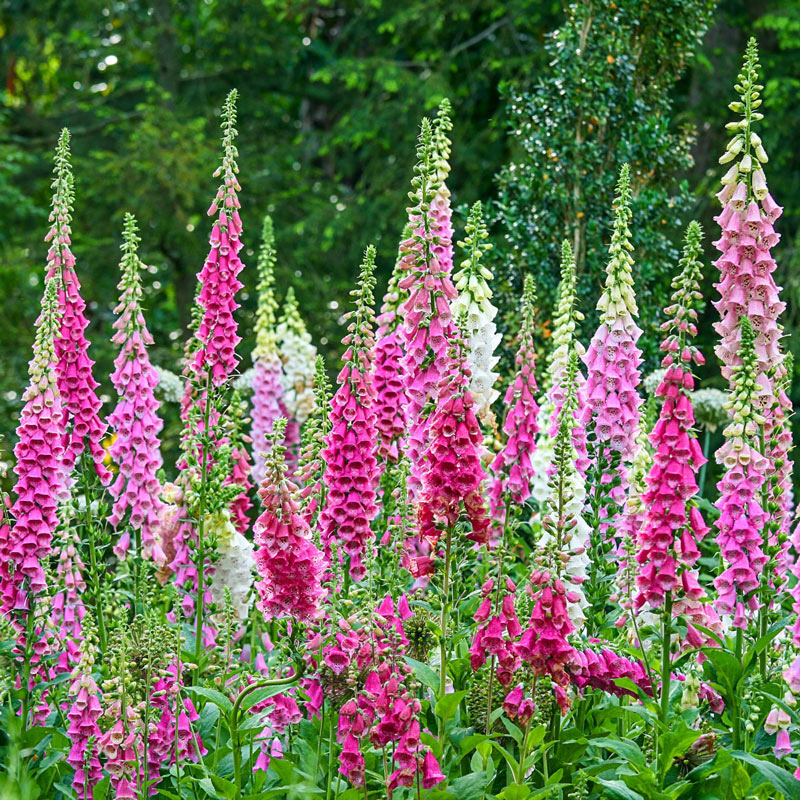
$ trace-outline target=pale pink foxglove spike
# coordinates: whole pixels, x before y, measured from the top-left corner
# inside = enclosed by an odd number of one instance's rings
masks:
[[[152,528],[156,525],[161,505],[159,496],[161,488],[157,475],[162,466],[159,436],[163,423],[158,415],[159,403],[154,394],[159,376],[151,364],[146,348],[153,340],[146,326],[142,310],[141,262],[137,253],[139,239],[135,218],[126,213],[119,303],[115,309],[117,319],[114,324],[115,333],[111,340],[121,347],[110,378],[120,398],[108,420],[115,437],[108,451],[117,468],[117,475],[109,489],[114,501],[109,521],[116,527],[125,521],[136,531],[140,531],[143,556],[150,557],[153,545]],[[124,559],[126,547],[119,547],[118,556]]]

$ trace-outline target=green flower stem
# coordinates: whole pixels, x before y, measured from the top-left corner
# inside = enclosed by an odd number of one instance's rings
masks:
[[[446,533],[445,548],[445,559],[442,596],[442,605],[440,629],[441,633],[440,644],[440,665],[441,669],[439,699],[444,698],[446,691],[447,663],[447,618],[449,611],[450,574],[452,549],[453,526],[449,526]],[[442,717],[439,722],[439,741],[444,744],[445,723]]]
[[[202,649],[202,634],[204,614],[205,545],[204,536],[205,511],[207,498],[208,468],[207,462],[208,452],[208,428],[211,402],[210,393],[210,372],[207,372],[205,388],[205,404],[203,416],[203,442],[201,452],[201,474],[200,495],[198,517],[198,539],[195,564],[197,575],[197,596],[195,648],[195,672],[194,685],[198,684],[200,680],[200,664]]]

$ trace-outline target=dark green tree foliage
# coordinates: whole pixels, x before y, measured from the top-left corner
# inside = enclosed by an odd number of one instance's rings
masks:
[[[597,325],[590,300],[601,290],[614,187],[620,163],[631,163],[637,293],[644,308],[659,308],[667,290],[677,253],[673,240],[689,201],[687,184],[677,179],[690,165],[690,134],[673,126],[670,92],[706,30],[715,0],[627,0],[618,3],[587,0],[569,5],[566,22],[547,39],[548,69],[529,91],[509,92],[509,120],[515,156],[500,172],[495,217],[503,261],[500,295],[518,295],[525,274],[533,270],[541,293],[545,320],[555,301],[561,240],[572,242],[579,274],[579,304],[587,313],[586,330]],[[644,350],[654,353],[658,343],[656,316],[645,315]],[[507,298],[499,303],[503,309],[515,309],[515,303]]]

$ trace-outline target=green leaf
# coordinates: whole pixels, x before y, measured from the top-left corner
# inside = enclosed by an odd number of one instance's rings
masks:
[[[435,713],[445,722],[449,719],[454,716],[457,709],[462,700],[466,697],[467,691],[464,690],[460,691],[447,693],[436,702]]]
[[[623,758],[625,760],[640,769],[647,769],[647,762],[644,755],[638,746],[634,742],[609,737],[590,740],[590,745],[607,749]]]
[[[290,684],[285,685],[267,686],[260,689],[254,690],[251,694],[247,695],[239,706],[240,712],[243,712],[260,703],[275,696],[285,692],[290,688]]]
[[[110,784],[110,776],[105,776],[102,780],[97,783],[93,789],[93,793],[92,794],[93,800],[105,800]]]
[[[403,656],[404,660],[413,670],[415,675],[420,681],[423,684],[432,690],[437,695],[440,684],[440,676],[427,665],[407,656]]]
[[[642,795],[632,790],[620,781],[608,781],[598,778],[594,779],[607,790],[605,797],[615,800],[645,800]]]
[[[488,774],[484,771],[480,771],[455,779],[449,784],[448,789],[455,797],[458,800],[480,800],[486,790],[488,783]]]
[[[690,729],[682,720],[678,726],[675,722],[672,727],[661,734],[659,746],[661,752],[659,758],[659,773],[663,779],[676,756],[683,754],[690,745],[697,740],[700,734],[695,730]]]
[[[497,797],[503,800],[526,800],[531,794],[530,786],[517,784],[512,784],[504,789]]]
[[[743,751],[731,751],[732,756],[756,768],[758,774],[764,778],[775,788],[782,792],[788,800],[800,800],[800,782],[789,772],[767,760]]]
[[[231,710],[233,705],[229,698],[217,690],[203,687],[185,687],[185,691],[204,698],[212,702],[227,714]]]

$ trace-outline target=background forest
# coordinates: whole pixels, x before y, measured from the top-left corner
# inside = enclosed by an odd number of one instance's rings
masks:
[[[794,331],[800,311],[799,235],[800,160],[792,144],[800,138],[800,4],[794,1],[674,0],[578,3],[568,7],[543,0],[448,0],[292,2],[288,0],[0,0],[0,321],[0,461],[8,460],[42,286],[53,148],[62,125],[71,128],[77,189],[73,246],[92,324],[88,333],[98,376],[108,375],[114,351],[110,338],[123,214],[132,210],[142,226],[142,259],[151,267],[145,286],[153,363],[177,371],[198,269],[207,250],[205,213],[218,147],[218,108],[230,87],[238,87],[245,272],[241,333],[252,336],[256,252],[263,213],[272,213],[276,227],[279,292],[292,283],[315,340],[333,367],[338,363],[339,322],[364,241],[377,243],[379,297],[394,261],[402,228],[418,122],[446,96],[454,103],[453,170],[450,180],[457,232],[461,232],[469,205],[480,198],[488,207],[500,310],[512,324],[524,274],[532,271],[540,288],[540,347],[547,336],[562,237],[574,242],[583,296],[597,295],[606,252],[611,202],[619,163],[631,162],[637,290],[646,312],[645,352],[654,353],[654,331],[683,228],[692,217],[711,222],[718,153],[724,149],[727,102],[748,34],[758,35],[765,80],[763,139],[770,154],[771,191],[785,205],[777,280],[789,305],[785,317]],[[713,297],[709,267],[703,294]],[[587,331],[595,325],[586,302]]]

